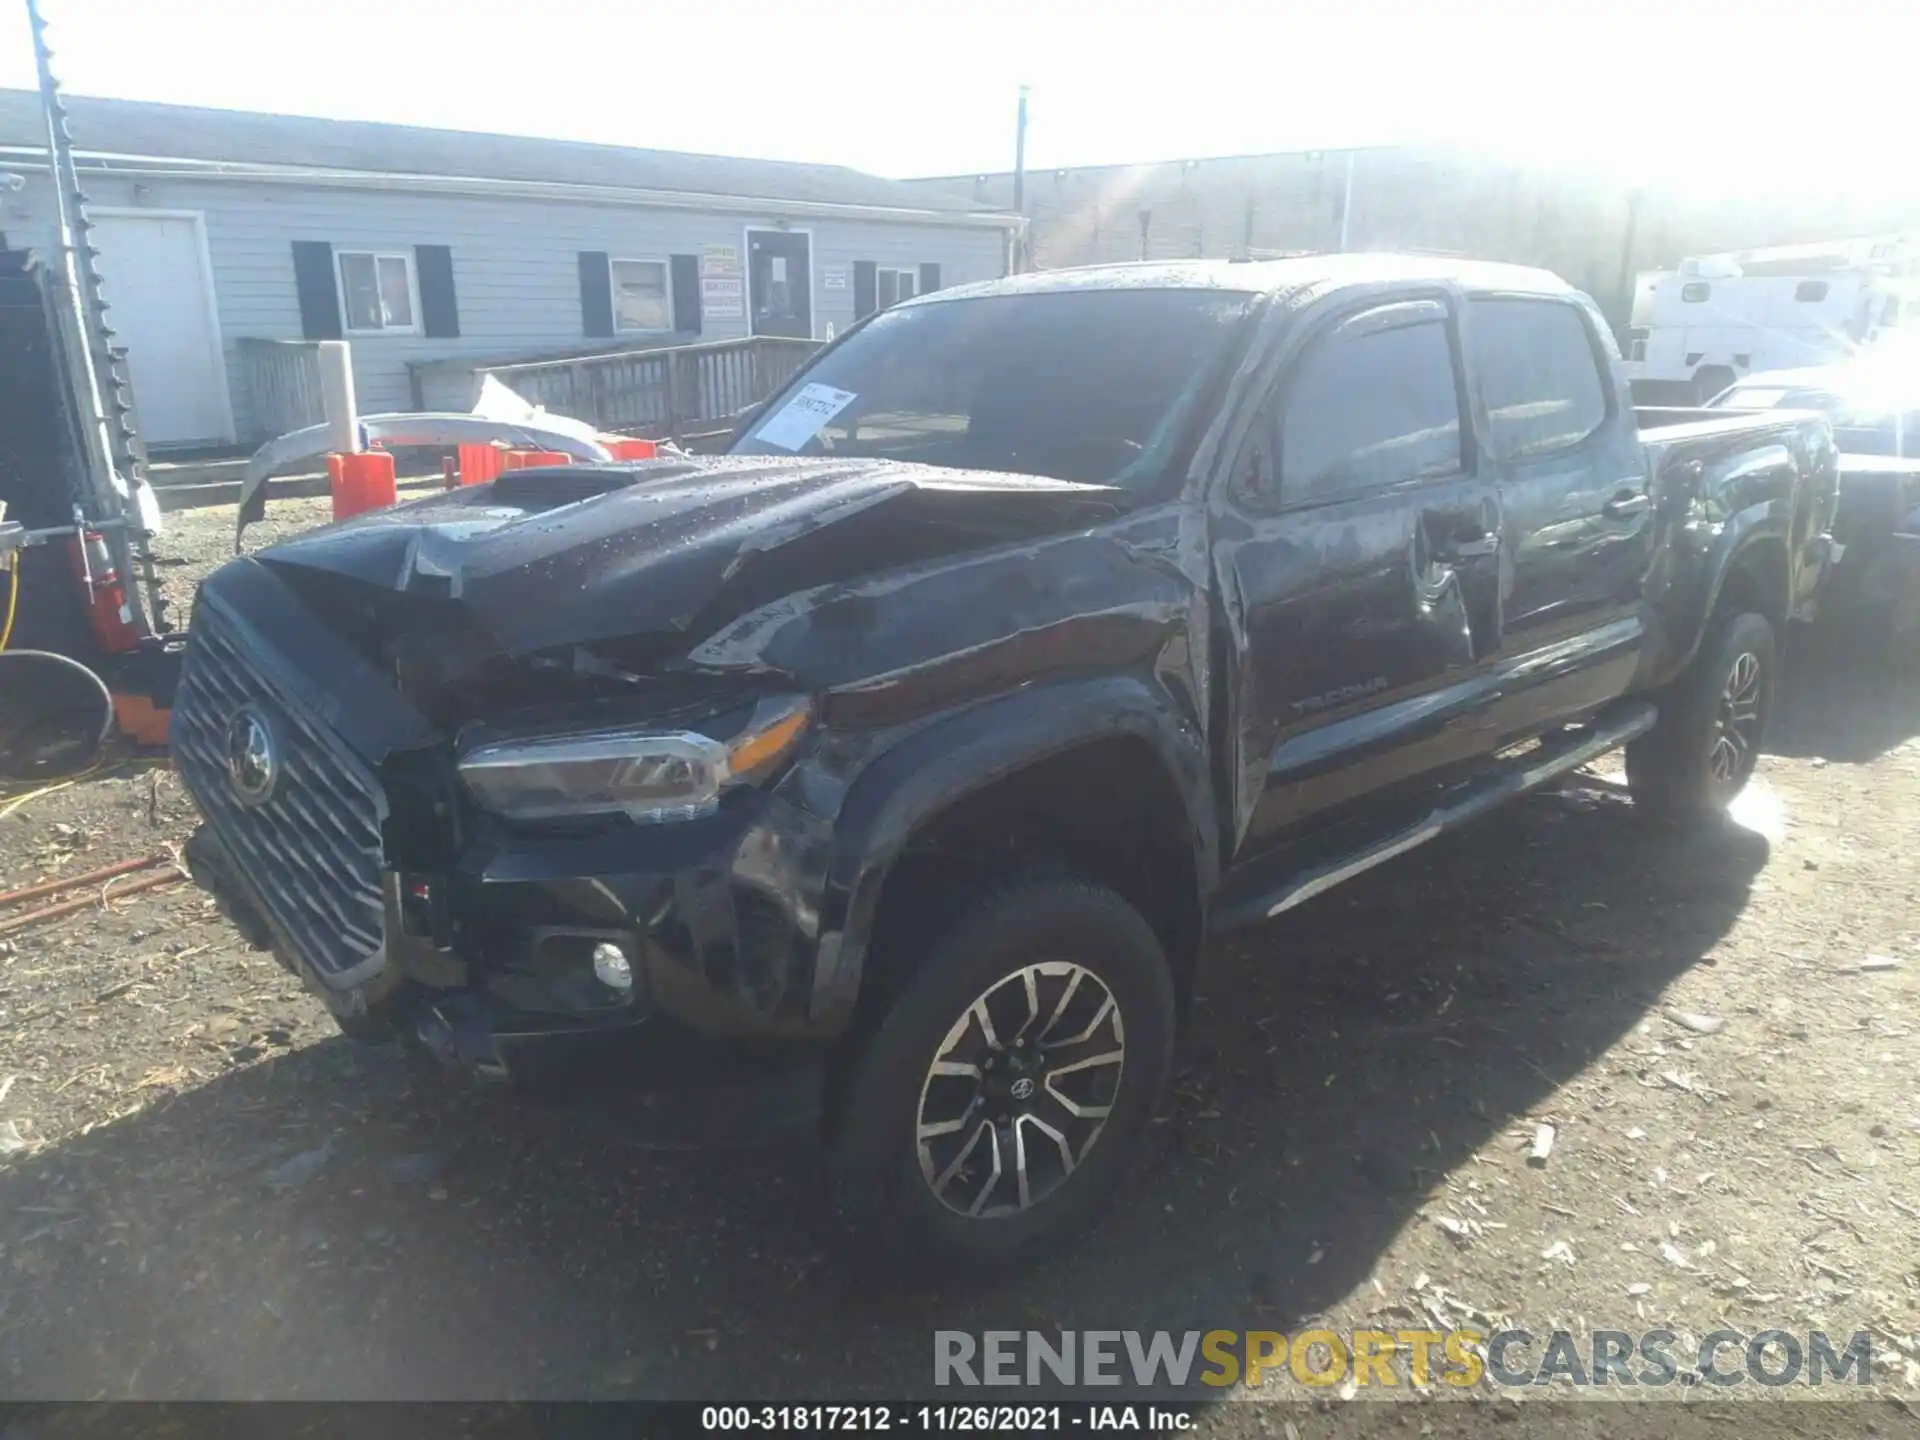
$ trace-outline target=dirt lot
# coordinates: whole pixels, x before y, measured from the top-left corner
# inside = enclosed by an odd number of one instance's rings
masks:
[[[267,956],[249,953],[191,886],[165,887],[0,941],[0,1394],[18,1397],[899,1397],[931,1394],[933,1330],[1480,1327],[1675,1330],[1682,1356],[1712,1329],[1872,1332],[1880,1433],[1907,1433],[1920,1390],[1920,679],[1803,656],[1740,825],[1687,836],[1638,817],[1610,773],[1593,773],[1337,891],[1215,956],[1150,1160],[1106,1225],[1066,1257],[1018,1281],[953,1293],[896,1293],[848,1277],[809,1224],[813,1172],[804,1153],[661,1154],[634,1147],[613,1110],[555,1113],[467,1094],[420,1079],[399,1055],[351,1046]],[[0,795],[0,890],[164,849],[189,833],[190,805],[164,768],[130,761],[23,805]],[[231,510],[176,515],[168,574],[181,590],[226,553]],[[1283,1428],[1260,1407],[1221,1406],[1206,1423],[1231,1433]],[[1288,1421],[1303,1437],[1347,1429],[1362,1407],[1335,1406]],[[1544,1164],[1527,1159],[1542,1124],[1555,1127]],[[299,501],[276,503],[276,528],[305,520]]]

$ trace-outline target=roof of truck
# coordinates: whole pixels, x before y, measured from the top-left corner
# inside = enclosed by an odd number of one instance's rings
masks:
[[[1136,262],[1041,271],[933,292],[928,301],[987,294],[1050,293],[1076,290],[1206,288],[1256,293],[1281,293],[1305,288],[1386,282],[1451,282],[1470,289],[1549,295],[1575,294],[1573,287],[1550,272],[1533,267],[1441,257],[1390,253],[1329,253],[1256,261],[1209,260]]]

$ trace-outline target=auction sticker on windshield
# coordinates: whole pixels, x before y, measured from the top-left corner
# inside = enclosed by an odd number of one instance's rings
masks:
[[[808,383],[779,410],[761,424],[755,433],[756,439],[785,450],[798,451],[856,397],[856,393],[817,383]]]

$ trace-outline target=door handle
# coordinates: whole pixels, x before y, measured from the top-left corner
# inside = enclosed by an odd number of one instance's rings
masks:
[[[1499,533],[1482,532],[1477,534],[1465,533],[1437,541],[1433,547],[1436,557],[1449,562],[1454,561],[1490,557],[1498,552],[1500,545]]]
[[[1608,500],[1602,507],[1602,514],[1609,519],[1624,519],[1641,513],[1647,510],[1651,503],[1649,496],[1643,492],[1621,492]]]

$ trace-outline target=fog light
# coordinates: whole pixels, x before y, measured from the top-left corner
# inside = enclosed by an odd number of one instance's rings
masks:
[[[616,945],[605,943],[596,944],[592,952],[592,965],[595,976],[602,983],[612,989],[624,992],[631,990],[633,983],[632,967],[624,951]]]

